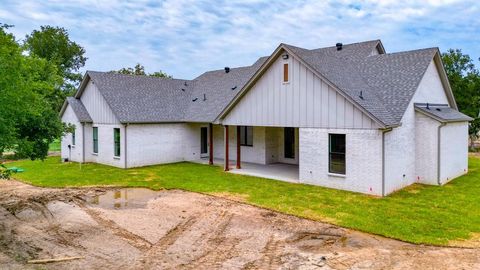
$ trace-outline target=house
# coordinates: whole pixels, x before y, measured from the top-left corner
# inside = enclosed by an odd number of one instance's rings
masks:
[[[383,196],[416,182],[440,186],[468,171],[468,122],[471,118],[459,112],[442,64],[438,47],[387,54],[380,40],[370,41],[309,50],[281,43],[270,56],[260,58],[252,66],[209,71],[192,80],[171,79],[88,71],[75,96],[67,99],[61,111],[62,121],[75,124],[76,130],[62,139],[62,158],[78,162],[95,162],[123,168],[127,168],[184,161],[205,162],[222,162],[226,171],[239,173],[264,175],[273,178]],[[286,174],[290,174],[289,180],[281,177]]]

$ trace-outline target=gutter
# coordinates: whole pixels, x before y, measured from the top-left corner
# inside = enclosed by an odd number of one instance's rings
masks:
[[[80,123],[82,124],[82,163],[85,163],[85,124],[84,122]]]
[[[385,134],[393,130],[393,128],[389,127],[391,128],[383,129],[382,132],[382,197],[386,196],[385,193]]]
[[[127,160],[127,131],[128,123],[124,125],[125,129],[124,130],[125,136],[124,134],[125,139],[124,144],[124,163],[125,169],[129,168],[126,166],[128,165]]]
[[[446,124],[447,123],[442,123],[438,126],[437,137],[438,135],[437,148],[437,182],[440,187],[441,184],[441,177],[440,173],[441,167],[441,128],[445,126]]]

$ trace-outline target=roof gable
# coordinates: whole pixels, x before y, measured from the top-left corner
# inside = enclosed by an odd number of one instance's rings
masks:
[[[68,105],[70,105],[79,122],[84,123],[91,123],[92,119],[81,100],[77,99],[73,97],[67,97],[67,98],[62,107],[59,115],[62,117],[66,110]]]

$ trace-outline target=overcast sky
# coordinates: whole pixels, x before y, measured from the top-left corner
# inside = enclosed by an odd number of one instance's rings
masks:
[[[88,59],[85,70],[107,71],[142,63],[148,72],[162,70],[178,78],[191,79],[208,70],[230,67],[250,65],[259,57],[269,55],[281,42],[307,48],[331,46],[338,42],[348,43],[381,38],[387,52],[392,52],[429,47],[440,47],[442,52],[450,48],[459,48],[474,58],[477,65],[480,54],[480,4],[476,1],[461,0],[423,1],[374,0],[362,1],[261,1],[255,0],[203,1],[174,0],[158,1],[68,1],[64,0],[54,1],[0,0],[0,22],[15,25],[11,30],[18,39],[23,39],[25,35],[42,25],[51,25],[64,27],[69,31],[71,39],[85,48]]]

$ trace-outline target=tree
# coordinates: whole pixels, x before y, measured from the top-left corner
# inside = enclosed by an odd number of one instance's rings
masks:
[[[68,32],[66,29],[60,27],[46,26],[41,26],[40,30],[34,30],[31,34],[26,36],[24,43],[25,48],[30,55],[45,59],[50,63],[56,66],[58,74],[64,81],[56,88],[54,92],[49,96],[55,109],[59,111],[66,97],[72,95],[75,91],[82,79],[79,69],[84,66],[87,59],[84,55],[86,51],[80,45],[70,40]]]
[[[31,159],[43,159],[47,156],[49,144],[56,138],[60,137],[64,131],[64,127],[52,105],[51,97],[63,80],[58,74],[57,67],[46,60],[33,55],[25,54],[22,46],[16,42],[15,37],[6,31],[8,27],[0,24],[0,157],[6,148],[21,157],[27,157]]]
[[[455,98],[460,111],[475,119],[470,123],[469,130],[471,145],[473,148],[473,143],[478,137],[480,130],[480,120],[479,115],[480,111],[480,72],[475,66],[473,61],[469,55],[462,53],[460,49],[449,49],[447,52],[442,54],[442,60]]]
[[[168,78],[172,78],[172,76],[171,76],[166,73],[162,71],[158,71],[153,73],[147,74],[145,71],[145,70],[144,66],[139,63],[137,63],[134,68],[129,67],[127,68],[123,68],[117,71],[110,71],[112,72],[121,74],[134,75],[139,75],[157,77]]]

